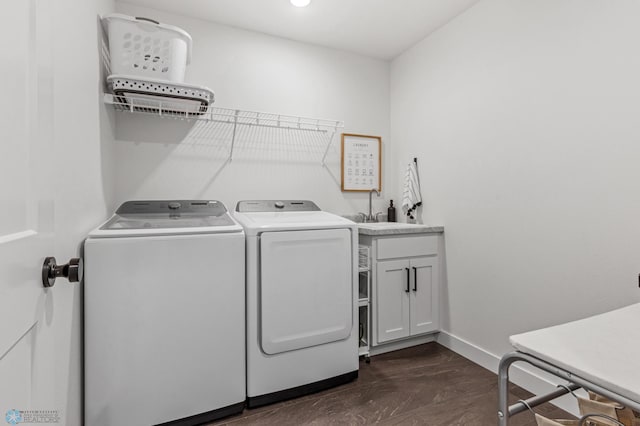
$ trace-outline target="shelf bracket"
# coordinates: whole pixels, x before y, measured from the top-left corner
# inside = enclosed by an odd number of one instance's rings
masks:
[[[326,165],[326,158],[333,141],[334,136],[336,132],[336,127],[332,130],[334,131],[329,134],[328,139],[327,146],[324,153],[321,163],[322,167]]]
[[[231,144],[229,154],[229,162],[231,162],[233,158],[233,154],[236,135],[238,120],[239,110],[235,110],[235,112],[233,122],[233,126]]]

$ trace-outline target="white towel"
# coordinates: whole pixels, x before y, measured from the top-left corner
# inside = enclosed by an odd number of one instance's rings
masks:
[[[415,219],[416,208],[422,205],[422,202],[420,184],[417,169],[417,165],[415,161],[409,163],[406,173],[402,204],[402,208],[406,216],[410,219]]]

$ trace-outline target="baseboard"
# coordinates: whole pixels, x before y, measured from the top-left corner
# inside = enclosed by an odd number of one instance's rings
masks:
[[[478,346],[463,339],[443,331],[438,334],[437,341],[438,343],[492,372],[497,374],[499,362],[501,357],[489,352]],[[557,384],[561,382],[557,380],[552,376],[540,371],[534,371],[519,365],[514,364],[510,369],[510,378],[511,382],[535,394],[542,394],[547,393],[555,389]],[[556,406],[574,415],[579,416],[576,400],[571,396],[560,397],[551,402]]]

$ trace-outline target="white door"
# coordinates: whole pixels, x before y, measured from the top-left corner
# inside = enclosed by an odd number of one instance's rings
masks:
[[[411,279],[408,259],[377,262],[376,291],[375,303],[377,324],[376,323],[377,337],[377,344],[409,336],[410,332],[409,322],[410,318],[410,307],[409,298]]]
[[[410,260],[411,273],[410,314],[410,334],[414,335],[436,331],[439,327],[438,296],[438,261],[437,257],[423,257]]]
[[[51,293],[56,288],[46,289],[42,286],[41,269],[44,258],[52,253],[54,235],[53,224],[54,201],[50,185],[53,176],[50,158],[53,128],[51,46],[51,2],[44,0],[23,0],[3,3],[3,10],[0,16],[0,77],[3,99],[0,103],[0,361],[0,417],[5,425],[28,422],[31,416],[38,415],[40,421],[47,420],[55,425],[59,407],[55,407],[54,372],[54,342],[48,327],[56,314]]]
[[[262,350],[269,355],[314,346],[345,339],[350,336],[353,325],[353,277],[351,243],[351,231],[347,229],[270,232],[263,233],[260,238],[261,271],[260,280],[260,317]]]

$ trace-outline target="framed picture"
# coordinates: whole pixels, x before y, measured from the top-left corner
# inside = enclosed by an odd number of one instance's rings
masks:
[[[381,191],[381,137],[355,134],[343,133],[341,140],[341,187],[342,191],[358,191],[367,192],[373,189]]]

